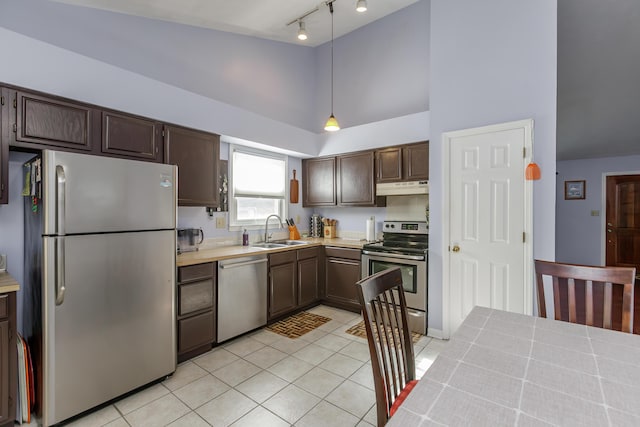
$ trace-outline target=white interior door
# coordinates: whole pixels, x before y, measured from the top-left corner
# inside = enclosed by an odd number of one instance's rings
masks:
[[[524,169],[531,150],[532,120],[517,122],[453,132],[445,134],[445,149],[449,152],[448,189],[448,240],[445,240],[448,263],[444,265],[448,272],[448,311],[445,305],[445,332],[453,333],[475,305],[489,307],[519,313],[531,313],[531,279],[527,268],[530,249],[530,213],[531,186],[524,178]],[[447,327],[447,310],[449,323]]]

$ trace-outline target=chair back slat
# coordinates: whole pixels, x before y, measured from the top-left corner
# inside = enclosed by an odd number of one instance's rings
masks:
[[[356,285],[361,305],[367,336],[373,372],[378,422],[378,426],[383,426],[388,420],[390,408],[407,383],[415,379],[415,364],[413,346],[408,325],[407,309],[402,282],[402,276],[399,267],[383,271],[359,281]]]
[[[622,310],[621,329],[625,332],[632,332],[633,326],[633,300],[635,273],[635,268],[625,267],[600,267],[558,263],[535,260],[535,267],[538,297],[539,316],[546,317],[546,308],[544,294],[544,278],[548,276],[552,277],[552,283],[555,319],[562,320],[610,329],[614,328],[613,313],[614,297],[619,298],[620,293],[614,292],[614,287],[622,290]]]

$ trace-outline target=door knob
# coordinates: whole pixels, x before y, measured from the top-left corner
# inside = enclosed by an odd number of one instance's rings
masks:
[[[454,245],[452,249],[453,252],[458,252],[460,251],[460,247],[458,245]]]
[[[613,224],[609,222],[608,221],[607,226],[612,227],[613,225]]]

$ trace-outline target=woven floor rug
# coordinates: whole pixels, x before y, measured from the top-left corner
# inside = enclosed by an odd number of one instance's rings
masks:
[[[327,317],[306,312],[303,311],[266,327],[266,329],[289,338],[297,338],[332,320]]]
[[[366,331],[365,327],[364,320],[346,330],[346,333],[366,339],[367,339]],[[416,332],[411,332],[412,341],[415,345],[422,336],[422,335]],[[374,329],[374,333],[377,339],[377,333]]]

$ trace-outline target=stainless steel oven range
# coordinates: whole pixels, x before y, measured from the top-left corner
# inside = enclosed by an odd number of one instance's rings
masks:
[[[403,283],[409,314],[409,322],[412,330],[423,334],[427,333],[427,303],[428,299],[427,284],[428,226],[425,221],[384,221],[383,228],[383,241],[364,245],[362,252],[362,276],[365,277],[390,268],[398,267],[402,270]]]

